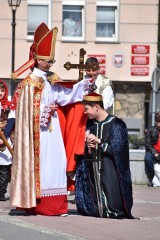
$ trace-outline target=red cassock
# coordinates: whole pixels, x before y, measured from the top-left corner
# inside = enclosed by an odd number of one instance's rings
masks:
[[[65,146],[67,159],[67,175],[71,172],[75,172],[76,166],[75,154],[76,155],[80,155],[84,153],[84,149],[85,143],[84,141],[85,137],[85,129],[87,117],[84,113],[84,108],[82,103],[81,102],[77,102],[63,107],[59,106],[58,111],[59,119]],[[75,82],[77,81],[62,81],[64,82],[59,82],[59,83],[64,85],[65,87],[72,88],[73,84],[77,83]],[[68,190],[73,192],[74,188],[74,181],[69,178],[71,177],[68,177]]]

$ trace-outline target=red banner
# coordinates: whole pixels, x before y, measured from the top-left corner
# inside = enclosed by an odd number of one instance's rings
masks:
[[[150,46],[148,45],[132,45],[132,54],[149,54],[150,52]]]
[[[100,66],[99,73],[103,75],[107,74],[106,73],[106,67],[101,65]]]
[[[149,67],[131,67],[131,76],[148,76],[149,74]]]
[[[132,56],[131,59],[131,64],[134,65],[148,65],[149,63],[149,56]]]
[[[106,55],[101,55],[91,54],[86,57],[88,58],[92,57],[97,58],[97,59],[100,65],[101,64],[105,64],[106,62]]]

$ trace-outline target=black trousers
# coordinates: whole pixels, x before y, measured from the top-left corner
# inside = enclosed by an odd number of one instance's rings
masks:
[[[7,191],[7,187],[10,180],[11,174],[11,164],[9,165],[0,165],[0,197],[3,197]]]

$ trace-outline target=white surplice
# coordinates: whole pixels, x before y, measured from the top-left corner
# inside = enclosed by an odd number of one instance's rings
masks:
[[[51,118],[52,131],[51,132],[47,126],[47,128],[41,127],[40,136],[40,176],[41,192],[42,196],[50,196],[63,195],[67,194],[67,188],[66,167],[67,161],[66,156],[60,125],[57,112],[55,112]],[[59,84],[54,84],[53,86],[47,81],[46,77],[46,73],[39,70],[39,69],[35,68],[33,72],[36,76],[43,78],[45,86],[42,92],[42,95],[40,107],[41,114],[43,113],[44,107],[54,103],[63,106],[75,102],[82,101],[84,93],[84,82],[83,80],[73,85],[72,89],[63,86]]]

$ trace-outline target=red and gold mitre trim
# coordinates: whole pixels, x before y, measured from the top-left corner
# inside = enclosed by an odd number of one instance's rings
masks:
[[[51,30],[49,30],[45,23],[41,23],[36,30],[34,36],[34,41],[30,48],[29,61],[28,61],[15,71],[14,71],[11,76],[14,80],[15,79],[24,72],[28,69],[34,66],[35,64],[36,59],[54,60],[55,52],[55,48],[56,40],[58,29],[59,28],[55,27]]]
[[[91,94],[86,95],[83,97],[83,101],[97,101],[95,102],[99,101],[103,101],[102,97],[103,96],[95,93],[91,93]]]
[[[20,75],[28,69],[33,66],[34,66],[35,62],[35,61],[36,60],[32,59],[28,61],[15,71],[11,74],[12,79],[14,79],[14,80]]]
[[[55,49],[56,39],[58,31],[58,29],[59,28],[55,27],[51,30],[46,32],[43,36],[42,38],[38,37],[39,31],[35,33],[34,50],[34,57],[36,58],[48,60],[53,60],[55,55]],[[40,27],[43,29],[44,27],[45,26]],[[42,31],[45,32],[45,30]]]

